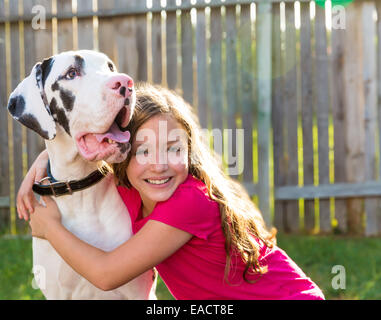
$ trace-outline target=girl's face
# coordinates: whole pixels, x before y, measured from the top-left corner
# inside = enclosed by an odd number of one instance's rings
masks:
[[[132,186],[139,192],[143,202],[143,206],[149,213],[154,209],[156,202],[164,201],[170,198],[178,186],[187,179],[188,171],[188,137],[185,130],[179,122],[169,115],[164,115],[155,116],[146,121],[138,130],[132,143],[131,158],[127,168],[127,176]]]

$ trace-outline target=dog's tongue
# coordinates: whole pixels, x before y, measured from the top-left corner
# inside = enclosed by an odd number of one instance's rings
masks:
[[[123,132],[119,129],[118,125],[114,122],[109,131],[104,134],[95,134],[95,136],[98,142],[101,142],[106,138],[116,141],[120,143],[125,143],[129,141],[130,137],[130,132],[128,131]]]

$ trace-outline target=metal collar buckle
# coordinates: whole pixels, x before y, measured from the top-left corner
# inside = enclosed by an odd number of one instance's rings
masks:
[[[66,190],[70,195],[74,193],[73,192],[68,181],[61,181],[57,182],[54,182],[47,185],[46,186],[50,187],[51,190],[54,196],[54,197],[58,197],[67,194],[66,192],[61,194],[57,194],[55,191],[55,187],[61,187],[66,186]],[[39,181],[40,186],[42,181],[49,180],[50,182],[51,178],[49,177],[45,177]]]

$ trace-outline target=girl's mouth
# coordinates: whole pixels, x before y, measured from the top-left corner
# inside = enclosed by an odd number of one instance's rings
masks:
[[[144,179],[144,181],[150,184],[155,185],[163,185],[169,182],[172,178],[173,177],[168,177],[170,178],[162,179]]]

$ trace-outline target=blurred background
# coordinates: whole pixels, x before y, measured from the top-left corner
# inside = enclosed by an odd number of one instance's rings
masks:
[[[32,263],[31,240],[27,224],[17,218],[15,199],[20,184],[29,167],[45,145],[41,137],[12,120],[6,109],[8,96],[21,80],[28,75],[35,63],[47,57],[66,50],[94,49],[105,53],[116,63],[119,71],[129,74],[137,81],[150,81],[176,90],[195,108],[202,126],[208,134],[210,146],[220,152],[227,173],[243,183],[262,213],[267,224],[277,227],[279,233],[278,244],[322,289],[328,299],[381,299],[381,271],[377,266],[381,260],[381,200],[380,161],[381,99],[381,1],[341,0],[332,1],[218,0],[0,0],[0,277],[0,299],[42,299],[42,293],[32,287]],[[337,288],[335,266],[344,267],[344,284]],[[173,298],[160,280],[159,299]]]

